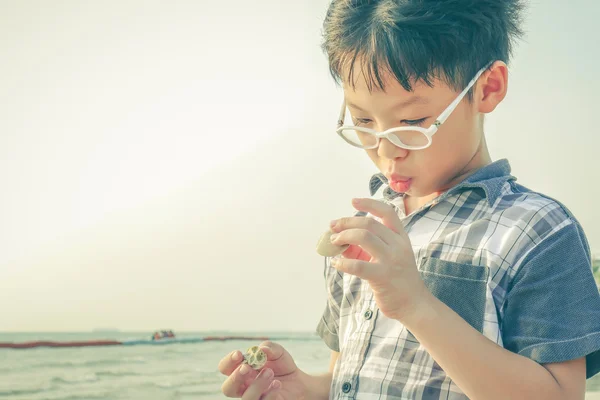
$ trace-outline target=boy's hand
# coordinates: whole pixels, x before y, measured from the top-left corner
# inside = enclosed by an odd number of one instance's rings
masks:
[[[398,216],[393,207],[380,201],[367,198],[353,200],[353,205],[357,210],[367,212],[381,219],[382,223],[370,217],[351,217],[333,221],[331,227],[338,235],[330,241],[336,245],[350,244],[349,248],[342,254],[343,258],[335,258],[331,260],[333,266],[342,272],[354,275],[369,282],[379,308],[383,314],[390,318],[400,320],[412,314],[423,302],[428,291],[417,268],[410,241]]]
[[[237,350],[229,354],[220,361],[218,368],[220,372],[228,377],[222,385],[222,393],[228,397],[241,398],[245,400],[297,400],[305,397],[307,392],[302,376],[302,372],[298,369],[290,354],[279,344],[269,341],[265,341],[258,346],[267,354],[267,362],[261,371],[256,371],[246,364],[242,364],[243,358],[243,353]]]

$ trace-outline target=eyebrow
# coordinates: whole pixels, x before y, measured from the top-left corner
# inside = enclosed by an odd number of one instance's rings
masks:
[[[393,106],[392,108],[401,108],[409,106],[413,104],[428,104],[430,100],[426,98],[421,96],[413,96],[407,100],[398,103]],[[355,109],[362,112],[366,112],[365,110],[358,106],[350,102],[347,102],[347,106]]]

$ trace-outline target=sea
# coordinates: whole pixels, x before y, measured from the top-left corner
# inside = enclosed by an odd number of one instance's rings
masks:
[[[219,390],[225,378],[217,369],[218,361],[235,349],[243,351],[261,341],[242,340],[220,341],[183,344],[93,347],[65,348],[0,349],[0,399],[5,400],[143,400],[186,400],[225,399]],[[326,373],[329,363],[330,351],[317,335],[312,333],[268,332],[175,332],[178,337],[230,336],[275,337],[293,356],[299,368],[310,373]],[[120,341],[132,339],[149,339],[153,332],[107,332],[103,333],[0,333],[0,342],[20,342],[41,340],[60,341],[80,341],[102,339],[115,339]]]
[[[225,399],[219,390],[225,377],[218,372],[217,367],[219,360],[233,350],[244,350],[261,342],[251,340],[231,340],[157,346],[121,346],[68,348],[0,349],[0,400],[121,400],[185,400]],[[299,368],[309,373],[321,373],[327,371],[330,351],[315,333],[281,332],[210,332],[175,333],[180,337],[217,336],[266,336],[276,338],[293,356]],[[101,339],[129,340],[150,338],[151,332],[89,332],[85,333],[0,333],[0,342],[17,342],[41,340],[62,341],[79,341]],[[587,381],[588,399],[600,398],[600,383],[600,374]]]

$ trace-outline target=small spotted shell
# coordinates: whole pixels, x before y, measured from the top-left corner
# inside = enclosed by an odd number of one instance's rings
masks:
[[[257,370],[261,369],[265,365],[267,361],[267,357],[265,353],[257,346],[253,346],[249,348],[244,356],[244,361],[242,362],[247,364],[254,369]]]
[[[333,257],[338,255],[344,252],[349,246],[349,245],[338,246],[331,243],[330,236],[334,233],[330,230],[327,230],[319,239],[317,246],[317,253],[322,256],[329,257]]]

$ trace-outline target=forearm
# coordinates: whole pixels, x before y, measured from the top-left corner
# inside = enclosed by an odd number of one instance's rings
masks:
[[[306,400],[328,400],[329,398],[331,382],[332,382],[332,372],[316,375],[310,375],[302,372],[301,378],[303,381],[305,386],[309,391],[306,396]]]
[[[511,352],[499,346],[476,330],[445,304],[429,293],[428,298],[417,312],[401,321],[406,327],[427,350],[433,358],[471,400],[476,400],[535,399],[554,400],[561,400],[565,399],[562,389],[549,371],[541,365],[530,359]]]

